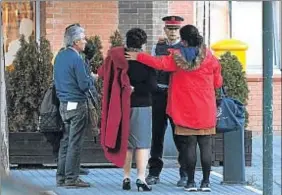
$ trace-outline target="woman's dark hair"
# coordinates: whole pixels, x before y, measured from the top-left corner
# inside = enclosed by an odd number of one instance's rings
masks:
[[[184,25],[180,30],[180,35],[181,39],[187,42],[188,46],[192,47],[196,47],[201,45],[202,43],[203,45],[203,38],[200,34],[198,30],[195,26],[191,25]]]
[[[146,43],[147,41],[147,35],[144,30],[143,30],[139,28],[133,28],[129,30],[126,34],[126,43],[127,47],[134,48],[136,48],[141,49],[142,45]]]

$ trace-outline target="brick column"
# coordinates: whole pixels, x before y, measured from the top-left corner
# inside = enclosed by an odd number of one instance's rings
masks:
[[[141,28],[146,31],[148,36],[147,51],[150,51],[153,44],[155,44],[160,36],[164,35],[163,29],[164,25],[163,21],[161,20],[163,16],[172,15],[179,15],[185,18],[185,24],[193,22],[193,2],[185,1],[186,2],[180,1],[119,1],[119,29],[122,35],[125,36],[125,34],[130,28],[137,27]]]
[[[163,16],[167,15],[168,3],[165,1],[119,1],[119,29],[122,35],[125,36],[125,34],[130,28],[137,27],[142,28],[147,33],[148,39],[147,47],[147,51],[150,51],[152,46],[156,41],[158,36],[162,35],[162,28],[163,24],[161,20]]]
[[[138,27],[142,29],[147,33],[148,37],[148,43],[147,47],[151,45],[152,40],[153,28],[152,26],[153,22],[152,17],[153,13],[152,12],[152,8],[153,6],[151,0],[150,2],[144,1],[119,1],[119,29],[123,37],[125,37],[126,32],[130,29],[134,27]]]

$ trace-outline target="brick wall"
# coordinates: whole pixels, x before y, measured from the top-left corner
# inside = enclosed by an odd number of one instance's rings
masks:
[[[47,1],[46,4],[46,33],[47,39],[51,42],[52,48],[54,52],[58,51],[62,45],[63,35],[65,27],[73,23],[80,23],[84,28],[85,26],[87,36],[98,35],[101,37],[103,44],[103,48],[104,52],[108,49],[109,45],[109,38],[112,33],[117,29],[118,25],[118,1],[94,1],[96,2],[84,1],[75,2],[69,1],[65,2],[59,1]]]
[[[163,36],[164,35],[164,31],[163,30],[164,24],[161,18],[168,15],[177,15],[183,17],[184,19],[183,25],[188,24],[193,24],[194,18],[194,2],[192,1],[155,1],[153,4],[153,24],[154,28],[153,35],[153,43],[154,45],[157,41],[159,36]]]
[[[125,37],[126,32],[130,29],[134,27],[138,27],[142,29],[146,32],[148,36],[148,40],[147,47],[151,47],[152,43],[153,26],[153,22],[152,18],[153,14],[153,2],[151,1],[120,1],[118,2],[119,14],[119,29],[123,37]]]
[[[262,99],[263,97],[262,88],[263,90],[262,79],[261,77],[253,76],[249,76],[248,79],[248,86],[250,91],[249,95],[249,99],[247,108],[250,116],[249,117],[249,124],[248,129],[253,131],[256,132],[261,132],[263,128],[263,117],[263,113],[262,109],[263,105]],[[281,131],[281,77],[279,78],[274,78],[273,81],[273,130],[276,131]]]
[[[194,8],[193,10],[194,2],[192,1],[155,1],[153,4],[153,24],[154,28],[153,35],[153,43],[155,44],[157,41],[159,36],[165,35],[163,30],[164,24],[161,18],[168,15],[177,15],[183,17],[184,19],[183,25],[188,24],[193,24],[194,18]]]
[[[137,27],[141,28],[145,30],[148,36],[147,50],[150,51],[153,44],[157,43],[158,37],[165,35],[164,34],[163,30],[164,24],[162,20],[161,20],[163,16],[172,15],[179,15],[185,17],[185,23],[193,23],[193,7],[194,3],[191,1],[184,1],[186,2],[178,1],[119,1],[119,28],[123,36],[125,35],[126,31],[133,27]]]
[[[184,24],[193,24],[194,22],[194,1],[168,1],[168,14],[171,15],[178,15],[183,17],[184,19]]]
[[[168,6],[168,2],[166,1],[155,1],[153,4],[153,26],[154,28],[152,38],[153,36],[153,45],[156,44],[160,36],[165,36],[163,28],[164,27],[164,23],[162,20],[162,18],[170,14],[168,12],[169,7]],[[151,47],[150,48],[151,50]]]
[[[111,1],[97,1],[93,2],[85,1],[75,2],[69,1],[65,2],[61,1],[55,2],[47,2],[41,6],[45,16],[41,17],[46,19],[46,32],[42,32],[42,35],[46,33],[47,39],[51,41],[52,49],[54,52],[58,51],[62,45],[63,35],[64,30],[67,25],[78,22],[84,27],[85,27],[87,35],[100,35],[102,40],[104,55],[109,47],[109,37],[118,27],[124,37],[126,31],[133,27],[139,27],[145,30],[148,36],[147,50],[151,50],[152,45],[155,43],[159,36],[163,35],[163,23],[161,19],[163,17],[170,14],[180,15],[185,18],[185,23],[192,23],[193,19],[193,7],[194,3],[189,1]]]

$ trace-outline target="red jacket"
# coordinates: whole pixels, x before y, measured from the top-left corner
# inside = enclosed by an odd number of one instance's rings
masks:
[[[218,88],[222,86],[221,66],[216,58],[212,54],[210,51],[205,49],[203,52],[203,56],[199,62],[199,66],[193,70],[184,70],[183,65],[175,62],[174,54],[179,52],[176,50],[170,50],[171,54],[167,56],[157,57],[153,57],[145,53],[139,53],[136,60],[156,69],[172,72],[168,92],[167,113],[173,120],[176,125],[196,129],[205,129],[214,128],[216,125],[216,105],[215,88]]]
[[[117,47],[109,50],[108,55],[104,63],[101,67],[98,72],[99,76],[103,79],[103,92],[102,105],[101,128],[101,142],[106,158],[117,166],[119,167],[123,167],[125,161],[128,144],[129,129],[130,117],[130,99],[131,91],[130,82],[129,78],[127,74],[128,68],[128,63],[124,56],[124,47]]]

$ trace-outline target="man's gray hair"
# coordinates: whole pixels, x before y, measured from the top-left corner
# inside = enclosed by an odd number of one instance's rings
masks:
[[[69,28],[65,31],[64,40],[64,46],[66,47],[73,46],[74,42],[80,40],[82,38],[81,35],[82,33],[86,33],[85,32],[84,28],[83,28],[79,26],[73,26]]]

